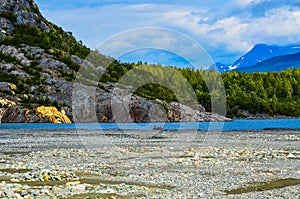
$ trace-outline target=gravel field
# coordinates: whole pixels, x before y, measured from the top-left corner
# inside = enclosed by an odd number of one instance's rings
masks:
[[[153,131],[97,131],[75,130],[0,130],[0,198],[124,198],[244,198],[300,198],[300,131],[292,130],[274,130],[243,132],[213,132],[167,131],[163,132]]]

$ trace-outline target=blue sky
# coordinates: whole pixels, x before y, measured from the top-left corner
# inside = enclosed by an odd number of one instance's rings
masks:
[[[78,40],[82,40],[82,42],[94,50],[100,44],[115,35],[122,35],[122,32],[147,27],[156,27],[170,29],[189,37],[203,47],[214,61],[229,64],[233,63],[239,57],[251,49],[254,44],[261,43],[284,45],[300,43],[300,0],[214,0],[174,0],[170,1],[162,0],[81,0],[66,1],[58,0],[35,0],[43,15],[49,20],[63,27],[65,30],[73,32]],[[132,59],[144,58],[155,59],[155,53],[150,55],[142,50],[136,55],[131,54]],[[177,59],[171,56],[166,56],[167,62],[173,63]],[[180,39],[173,41],[173,45],[177,45]],[[125,60],[131,57],[122,56]],[[163,49],[159,54],[166,53]],[[118,45],[110,47],[118,48]],[[158,62],[164,63],[163,59]],[[181,61],[185,59],[181,57]]]

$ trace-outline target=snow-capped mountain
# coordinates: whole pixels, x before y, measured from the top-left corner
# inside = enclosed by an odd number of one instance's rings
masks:
[[[252,66],[239,68],[237,70],[240,72],[246,72],[250,73],[255,72],[277,72],[288,69],[289,68],[299,68],[300,66],[300,53],[295,53],[297,54],[291,54],[279,56],[274,57],[260,62]]]
[[[228,71],[229,67],[228,69],[228,65],[218,62],[214,63],[216,64],[211,65],[208,69],[209,70],[213,70],[221,72],[225,72]]]
[[[275,45],[260,44],[256,44],[251,50],[236,61],[229,67],[231,70],[238,69],[255,65],[260,62],[271,58],[283,55],[291,54],[295,54],[299,52],[300,52],[300,45],[279,46]]]
[[[284,61],[279,58],[280,64],[274,63],[277,59],[273,59],[271,58],[279,57],[286,55],[296,54],[300,52],[300,44],[291,45],[285,46],[272,45],[262,44],[256,44],[249,52],[242,56],[232,64],[228,65],[217,62],[217,63],[209,67],[209,70],[213,69],[222,72],[232,71],[234,70],[243,72],[264,71],[281,71],[278,69],[282,68],[281,70],[291,67],[300,67],[295,65],[295,62],[289,63],[286,57]],[[272,63],[275,68],[270,65],[266,66],[266,64],[270,64]],[[263,62],[270,59],[272,59],[272,61]],[[257,67],[266,67],[259,69]],[[263,65],[259,63],[264,62]],[[253,70],[252,67],[256,67]]]

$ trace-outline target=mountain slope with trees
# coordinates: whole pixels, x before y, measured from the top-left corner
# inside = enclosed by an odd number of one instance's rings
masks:
[[[255,73],[251,74],[235,72],[220,73],[213,71],[194,70],[187,68],[183,69],[139,63],[124,63],[91,50],[75,39],[70,32],[66,32],[61,28],[46,20],[40,13],[36,4],[32,0],[20,1],[14,0],[8,1],[0,0],[0,21],[1,25],[0,44],[0,103],[2,122],[58,122],[69,121],[63,117],[59,117],[60,113],[67,115],[72,121],[81,122],[112,122],[189,121],[220,121],[229,119],[224,117],[214,115],[204,111],[211,111],[211,94],[206,82],[214,83],[221,75],[225,86],[227,101],[227,116],[240,118],[249,116],[257,117],[261,115],[268,117],[282,115],[300,117],[300,87],[300,69],[290,69],[277,73]],[[151,72],[150,79],[155,80],[157,76],[166,84],[152,83],[143,85],[132,91],[117,85],[127,72],[141,67]],[[175,71],[186,79],[193,89],[198,102],[201,106],[191,108],[186,94],[187,90],[176,75],[172,75],[165,70]],[[125,110],[123,114],[119,114],[116,119],[111,108],[113,98],[118,110]],[[75,80],[83,85],[82,90],[73,90]],[[129,80],[133,83],[143,81],[138,75]],[[149,114],[154,110],[159,112],[152,113],[152,119]],[[176,96],[173,88],[179,91]],[[217,96],[220,93],[214,92],[213,95]],[[128,100],[128,96],[124,97],[124,93],[130,95]],[[76,116],[80,116],[79,120],[75,120]],[[53,112],[53,106],[58,112]],[[182,106],[175,102],[182,102]]]

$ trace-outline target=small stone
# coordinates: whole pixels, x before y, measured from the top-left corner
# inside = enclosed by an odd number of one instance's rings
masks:
[[[75,181],[73,182],[68,182],[67,181],[66,186],[74,186],[80,184],[80,181]]]
[[[18,179],[11,179],[11,182],[16,183],[20,182],[20,180]]]
[[[23,197],[29,194],[28,193],[28,192],[24,190],[22,190],[21,195]]]
[[[49,181],[49,176],[47,175],[46,174],[43,178],[44,181]]]
[[[49,190],[44,188],[45,189],[41,189],[41,193],[48,194],[50,194],[50,191]]]
[[[56,181],[62,181],[62,178],[59,176],[55,176],[52,178]]]
[[[41,194],[40,193],[38,190],[33,192],[32,193],[33,196],[37,196]]]
[[[77,190],[84,191],[86,190],[86,186],[83,184],[78,185],[76,186]]]
[[[14,196],[14,198],[18,199],[22,199],[23,198],[19,193],[15,193]]]
[[[297,157],[293,154],[290,153],[287,157],[289,159],[297,159]]]
[[[114,189],[108,188],[107,189],[100,192],[100,193],[107,194],[115,194],[116,192]]]

